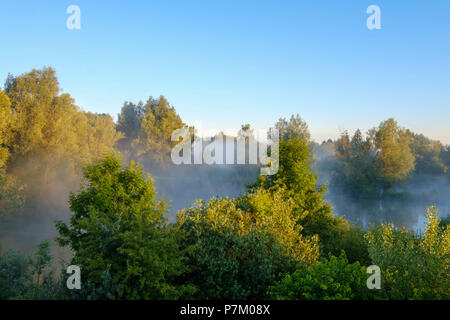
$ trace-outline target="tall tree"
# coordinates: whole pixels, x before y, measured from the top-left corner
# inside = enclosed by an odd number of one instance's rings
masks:
[[[302,227],[297,224],[297,220],[294,214],[292,201],[283,195],[285,191],[280,189],[273,193],[267,190],[258,190],[254,193],[247,194],[237,199],[211,199],[207,204],[197,201],[196,206],[180,212],[177,221],[180,231],[185,235],[183,245],[188,247],[191,268],[192,272],[186,276],[186,281],[194,283],[199,289],[195,298],[206,299],[261,299],[266,297],[267,286],[279,278],[279,274],[290,271],[296,264],[309,265],[316,262],[318,255],[317,238],[307,239],[301,235]]]
[[[124,137],[127,141],[130,145],[132,141],[137,138],[141,127],[141,121],[145,111],[142,101],[137,104],[133,104],[132,102],[125,102],[121,109],[121,113],[118,115],[117,128],[118,131],[123,133]]]
[[[133,163],[126,167],[122,167],[120,158],[112,153],[84,168],[84,180],[79,191],[70,197],[70,207],[73,213],[70,220],[70,225],[60,221],[56,224],[60,235],[58,241],[61,246],[70,246],[74,253],[72,263],[81,267],[85,281],[81,292],[82,298],[137,299],[176,299],[192,287],[175,285],[177,277],[184,272],[183,256],[177,245],[176,234],[167,227],[165,218],[166,204],[163,200],[157,200],[152,178],[142,170],[142,167]]]
[[[382,279],[382,291],[388,299],[450,299],[450,275],[449,271],[450,259],[450,226],[440,227],[437,208],[429,207],[425,216],[427,221],[423,235],[417,235],[404,228],[398,229],[390,224],[372,227],[366,235],[369,245],[369,253],[373,264],[380,266]]]
[[[410,137],[411,141],[411,150],[414,155],[415,159],[415,168],[414,173],[421,175],[440,175],[444,174],[447,170],[447,166],[443,163],[440,157],[440,154],[443,147],[440,142],[428,138],[422,134],[417,134],[408,130],[406,131]]]
[[[149,156],[154,164],[163,167],[167,166],[170,162],[170,154],[173,147],[176,143],[171,141],[172,134],[175,130],[185,126],[180,117],[176,112],[174,107],[172,107],[163,95],[158,99],[154,99],[150,97],[144,107],[145,111],[144,115],[142,119],[141,126],[137,139],[135,141],[135,145],[138,149],[138,155],[145,155]]]
[[[85,114],[75,105],[72,97],[66,93],[61,94],[55,70],[50,67],[45,67],[41,70],[34,70],[17,77],[9,76],[5,87],[11,102],[12,121],[15,123],[10,132],[11,138],[9,143],[12,161],[12,171],[16,167],[15,173],[30,181],[29,177],[33,175],[36,186],[31,189],[44,190],[42,184],[48,184],[52,177],[58,172],[57,168],[78,168],[86,162],[94,159],[113,146],[119,137],[115,130],[115,124],[110,116],[101,116],[90,114]]]
[[[281,188],[287,190],[287,194],[294,201],[294,213],[298,223],[303,227],[302,234],[309,236],[319,235],[319,237],[322,253],[326,254],[335,250],[336,245],[335,240],[342,236],[343,232],[348,229],[348,225],[341,218],[337,218],[333,215],[332,208],[329,204],[324,201],[324,195],[326,191],[326,185],[322,185],[318,184],[318,178],[316,173],[311,170],[311,160],[307,142],[299,138],[293,138],[287,141],[281,138],[279,146],[279,169],[277,174],[269,176],[259,176],[254,184],[250,186],[250,191],[254,192],[259,188],[275,191]]]
[[[414,170],[415,160],[414,156],[410,148],[410,139],[408,134],[404,129],[400,128],[396,121],[392,117],[379,125],[373,136],[375,145],[377,152],[377,160],[380,170],[380,175],[383,181],[385,188],[391,187],[394,183],[405,179],[412,170]]]
[[[0,169],[5,167],[7,160],[9,156],[9,152],[8,145],[10,126],[12,118],[11,111],[11,104],[9,98],[5,92],[0,89]]]
[[[289,121],[284,118],[280,118],[276,124],[275,123],[275,128],[279,131],[279,135],[281,139],[288,140],[294,138],[299,138],[308,142],[309,142],[311,137],[308,128],[308,126],[305,121],[301,118],[299,114],[296,115],[292,115]]]

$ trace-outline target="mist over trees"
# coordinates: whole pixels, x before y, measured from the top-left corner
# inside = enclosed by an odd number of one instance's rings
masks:
[[[411,199],[399,189],[418,185],[416,181],[449,181],[450,147],[402,127],[393,119],[388,119],[364,134],[358,129],[352,136],[346,131],[336,140],[313,143],[306,122],[298,115],[276,121],[275,127],[280,133],[278,173],[270,176],[257,176],[258,165],[211,166],[204,164],[184,168],[171,163],[170,154],[175,142],[170,140],[173,130],[185,127],[195,133],[195,129],[185,123],[165,97],[149,98],[146,103],[125,102],[116,123],[110,115],[87,112],[80,109],[70,95],[61,91],[55,72],[50,66],[18,76],[9,75],[0,96],[0,236],[12,225],[25,228],[35,220],[56,232],[48,234],[68,254],[59,269],[50,242],[37,243],[33,254],[0,248],[0,298],[5,299],[450,299],[449,278],[450,230],[448,219],[441,219],[435,206],[427,209],[423,234],[387,223],[362,226],[342,216],[327,199],[331,189],[345,193],[348,206],[361,199],[375,199],[381,208],[389,198]],[[69,290],[65,285],[65,268],[72,264],[81,266],[83,283],[81,290]],[[373,264],[380,266],[382,289],[368,290],[366,267]],[[238,135],[247,138],[253,133],[250,125],[245,123]],[[170,214],[175,203],[177,215]]]
[[[3,153],[3,164],[7,158],[7,171],[18,177],[19,181],[26,182],[29,195],[40,197],[40,193],[46,190],[42,185],[48,185],[64,171],[66,179],[73,179],[82,166],[98,157],[108,148],[112,148],[120,137],[115,128],[115,123],[110,115],[100,115],[82,111],[75,105],[72,97],[66,93],[61,93],[55,72],[51,67],[40,70],[34,70],[17,77],[9,76],[6,82],[5,87],[6,98],[2,98],[2,105],[6,105],[9,112],[4,112],[7,126],[7,132],[3,134],[5,140],[4,147],[8,151]]]
[[[352,137],[345,131],[336,142],[330,141],[321,146],[335,145],[335,152],[336,160],[332,169],[334,173],[334,183],[339,184],[351,193],[367,196],[380,197],[386,192],[397,186],[406,184],[416,177],[425,176],[445,176],[448,171],[445,160],[448,147],[444,147],[439,141],[434,141],[422,135],[400,127],[393,118],[383,121],[379,126],[372,129],[364,136],[360,130],[356,130]],[[334,161],[328,157],[327,162]],[[327,153],[330,157],[330,148]]]

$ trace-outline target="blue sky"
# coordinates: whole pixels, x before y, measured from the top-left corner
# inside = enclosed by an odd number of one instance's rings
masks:
[[[330,1],[193,1],[90,1],[72,0],[36,1],[2,1],[0,12],[0,80],[4,80],[9,72],[16,75],[45,66],[55,67],[62,89],[73,96],[79,106],[85,110],[117,114],[125,100],[134,102],[163,94],[174,105],[184,121],[191,124],[200,121],[204,127],[233,128],[245,123],[264,128],[272,125],[279,118],[298,113],[306,120],[315,139],[319,141],[329,137],[335,138],[342,130],[367,129],[390,117],[395,117],[401,125],[450,144],[450,24],[448,20],[450,1],[382,1],[378,0]],[[73,3],[81,8],[81,30],[67,30],[66,25],[66,8]],[[368,30],[366,26],[366,8],[373,3],[381,8],[381,30]]]

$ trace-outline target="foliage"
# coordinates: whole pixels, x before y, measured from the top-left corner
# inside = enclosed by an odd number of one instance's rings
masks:
[[[446,168],[450,168],[450,146],[446,146],[441,148],[441,151],[439,155],[441,161],[445,166]],[[448,177],[450,178],[450,170],[447,170],[446,172]]]
[[[399,299],[449,299],[449,218],[439,220],[435,208],[428,208],[428,223],[423,236],[385,224],[367,231],[333,214],[332,207],[324,200],[326,185],[319,184],[317,174],[311,167],[313,160],[317,168],[329,167],[336,186],[344,188],[357,197],[384,197],[411,177],[450,175],[450,147],[400,127],[394,119],[388,119],[364,135],[358,129],[351,138],[346,132],[335,142],[330,140],[319,145],[311,142],[307,124],[297,115],[287,120],[282,118],[274,125],[280,132],[279,171],[275,175],[258,177],[245,193],[234,199],[213,198],[208,202],[199,201],[192,207],[181,211],[174,226],[166,223],[166,201],[158,198],[151,177],[133,162],[125,168],[111,150],[114,146],[131,158],[147,156],[151,159],[150,168],[162,168],[170,162],[170,152],[175,142],[171,141],[172,131],[186,126],[169,102],[162,96],[158,99],[149,98],[146,104],[125,102],[116,125],[111,116],[81,111],[68,93],[62,93],[54,69],[45,67],[16,77],[8,75],[4,91],[0,89],[0,218],[32,202],[32,195],[41,202],[56,181],[74,181],[83,165],[84,179],[79,191],[70,195],[71,223],[57,222],[59,244],[70,247],[73,252],[72,264],[80,265],[82,272],[82,290],[65,290],[64,280],[68,276],[57,277],[48,241],[41,243],[32,257],[14,251],[0,252],[0,299],[188,299],[363,299],[376,298]],[[368,293],[365,284],[367,276],[362,265],[380,265],[382,272],[382,291]],[[218,183],[230,179],[230,173],[219,173],[205,165],[190,173],[197,180],[214,175]],[[251,177],[256,166],[236,166],[232,176],[238,189],[240,181]],[[254,131],[246,123],[233,140],[250,138]],[[187,173],[182,167],[170,169],[171,176]],[[316,157],[310,155],[315,145]]]
[[[429,207],[426,216],[428,220],[423,236],[412,233],[405,229],[395,229],[393,225],[382,225],[378,227],[374,227],[366,234],[369,244],[369,253],[373,263],[381,268],[382,278],[382,289],[387,299],[450,299],[450,290],[449,269],[450,261],[450,227],[443,228],[439,227],[439,221],[437,210],[433,207]]]
[[[424,137],[415,135],[411,131],[400,128],[395,119],[391,118],[383,122],[376,128],[369,130],[368,134],[364,139],[360,130],[356,131],[351,139],[346,131],[338,140],[336,146],[336,156],[337,160],[333,181],[338,187],[342,187],[352,195],[362,197],[382,196],[384,191],[390,190],[396,185],[403,182],[414,173],[418,173],[445,172],[445,167],[439,160],[439,145]],[[416,159],[418,164],[415,172],[414,171]]]
[[[338,258],[330,254],[328,259],[324,259],[317,264],[307,267],[298,268],[294,273],[286,275],[282,280],[269,288],[269,296],[274,299],[305,300],[345,300],[366,299],[371,297],[366,285],[367,274],[365,268],[361,266],[359,262],[349,264],[343,252]]]
[[[163,200],[157,200],[151,177],[145,174],[141,167],[132,163],[123,169],[120,158],[111,153],[83,169],[85,180],[78,193],[70,195],[70,207],[74,214],[70,218],[70,226],[60,221],[56,225],[61,236],[57,239],[61,245],[69,245],[74,253],[72,264],[80,266],[84,278],[90,281],[82,293],[86,298],[104,291],[105,276],[110,276],[110,282],[113,292],[104,292],[103,296],[96,298],[135,299],[175,299],[193,288],[175,285],[176,278],[184,272],[183,256],[178,247],[176,236],[166,225],[163,215],[167,207]]]
[[[4,216],[12,213],[16,211],[21,208],[24,204],[25,200],[25,186],[19,184],[14,176],[7,174],[4,169],[0,169],[0,219]]]
[[[439,223],[439,226],[442,228],[446,228],[449,224],[450,226],[450,215],[449,215],[446,217],[441,219]]]
[[[336,239],[341,239],[343,235],[349,228],[348,223],[341,218],[338,218],[333,215],[332,208],[323,198],[326,191],[326,186],[317,184],[317,174],[311,170],[309,151],[307,142],[298,138],[293,138],[287,141],[281,138],[279,148],[279,169],[277,174],[270,176],[264,176],[258,177],[255,183],[249,187],[252,192],[258,187],[274,192],[280,189],[286,190],[285,196],[293,200],[294,208],[293,210],[296,221],[302,226],[302,234],[310,237],[318,234],[322,252],[325,256],[330,252],[335,252],[339,253],[342,248],[336,246]]]
[[[3,253],[0,251],[0,300],[13,299],[27,300],[28,299],[34,300],[63,299],[67,297],[61,279],[56,276],[56,272],[52,265],[53,259],[50,253],[50,245],[48,241],[44,241],[38,245],[37,251],[33,257],[26,256],[17,251],[9,250]]]
[[[290,200],[286,200],[282,189],[272,194],[265,190],[258,190],[252,194],[247,194],[237,199],[211,199],[208,203],[198,202],[196,206],[180,212],[178,216],[178,228],[185,238],[184,243],[188,248],[192,271],[186,279],[193,282],[198,288],[197,298],[220,299],[264,299],[267,286],[277,279],[279,273],[287,272],[295,264],[309,265],[318,258],[317,238],[306,239],[300,234],[301,226],[297,224],[293,214],[293,205]]]
[[[135,144],[138,150],[138,155],[142,155],[144,154],[150,157],[155,164],[161,167],[167,166],[170,161],[170,154],[172,149],[176,142],[171,142],[172,133],[177,129],[184,127],[185,125],[175,110],[173,106],[172,107],[163,95],[157,100],[150,97],[144,107],[144,112],[140,126],[141,126]]]
[[[295,115],[292,115],[288,122],[285,118],[280,118],[276,124],[275,123],[275,127],[279,133],[279,138],[286,141],[294,138],[298,138],[307,142],[309,142],[311,138],[308,128],[308,125],[301,118],[299,114]]]
[[[6,93],[0,89],[0,169],[4,168],[8,159],[9,155],[9,151],[7,147],[9,140],[9,127],[11,123],[11,105],[10,100]]]
[[[374,143],[377,154],[376,161],[377,165],[380,169],[380,177],[385,188],[389,188],[395,184],[395,182],[405,179],[412,170],[414,170],[415,160],[414,156],[410,148],[410,139],[408,134],[405,130],[400,128],[397,123],[392,117],[380,124],[376,132],[373,133]]]
[[[129,143],[138,137],[141,125],[141,118],[144,114],[145,109],[142,103],[134,104],[131,102],[125,102],[121,110],[121,112],[118,116],[117,126],[117,130],[123,133],[125,139],[127,139]]]
[[[379,173],[379,169],[375,161],[376,157],[376,153],[369,137],[363,138],[361,131],[358,129],[350,140],[348,133],[344,133],[337,141],[336,154],[338,161],[335,175],[333,179],[334,184],[342,187],[353,195],[364,196],[377,194],[380,188]]]
[[[408,136],[409,134],[411,141],[411,150],[414,155],[415,159],[415,175],[441,175],[445,174],[447,170],[447,166],[445,165],[440,157],[440,154],[443,147],[439,141],[432,140],[426,137],[422,134],[416,134],[407,129]]]
[[[10,103],[10,111],[7,116],[9,120],[6,146],[10,153],[10,160],[8,166],[8,172],[13,172],[20,181],[28,181],[28,194],[38,194],[41,198],[46,196],[41,194],[51,188],[42,188],[42,185],[47,185],[58,178],[61,172],[69,173],[63,178],[75,180],[77,170],[85,163],[97,158],[104,152],[112,147],[121,135],[116,132],[114,122],[110,116],[82,112],[74,103],[73,97],[66,93],[61,93],[55,71],[50,67],[45,67],[41,70],[33,70],[17,77],[9,76],[5,87]]]

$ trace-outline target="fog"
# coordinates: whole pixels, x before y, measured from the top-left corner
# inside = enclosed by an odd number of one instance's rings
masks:
[[[332,184],[332,156],[320,154],[314,162],[313,169],[317,171],[319,182],[328,184],[328,191],[324,199],[332,205],[337,216],[342,216],[364,227],[368,226],[372,223],[390,222],[397,226],[403,226],[422,233],[424,225],[424,214],[428,206],[437,205],[441,218],[450,214],[450,183],[447,177],[416,177],[407,184],[394,190],[395,196],[386,197],[382,199],[352,198]],[[55,228],[55,220],[61,220],[68,222],[70,218],[69,193],[77,191],[81,180],[79,176],[69,179],[69,173],[59,172],[45,184],[39,185],[30,174],[24,173],[22,177],[31,185],[35,185],[38,193],[27,207],[0,221],[0,242],[4,249],[13,248],[29,253],[34,251],[39,242],[46,240],[52,240],[52,252],[58,258],[67,258],[71,255],[68,249],[60,249],[54,241],[58,234]],[[170,166],[165,169],[153,169],[143,161],[145,170],[152,175],[159,197],[165,198],[169,204],[169,209],[166,215],[172,223],[175,219],[177,212],[194,204],[197,199],[209,199],[213,197],[236,197],[245,191],[246,185],[256,178],[258,170],[257,165],[188,165]]]
[[[69,178],[69,173],[60,171],[57,176],[50,179],[47,183],[40,185],[35,180],[31,174],[23,174],[22,178],[29,185],[35,186],[36,190],[26,207],[0,220],[0,243],[4,249],[16,249],[30,254],[34,252],[37,246],[41,241],[48,240],[52,241],[52,253],[58,258],[66,258],[70,256],[69,250],[60,248],[54,240],[58,235],[55,225],[55,221],[60,220],[68,222],[70,218],[69,199],[70,192],[76,192],[79,188],[81,177]],[[144,170],[150,174],[154,180],[158,198],[164,198],[168,204],[168,209],[166,216],[169,222],[174,222],[178,211],[184,208],[192,206],[197,199],[209,199],[213,197],[236,197],[245,191],[246,184],[251,182],[257,177],[257,165],[190,165],[170,166],[164,169],[157,169],[145,164],[145,159],[141,159],[144,164]],[[124,159],[124,164],[130,163]]]

